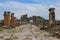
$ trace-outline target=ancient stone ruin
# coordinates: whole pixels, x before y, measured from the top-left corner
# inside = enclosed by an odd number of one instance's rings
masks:
[[[11,12],[6,12],[5,10],[4,15],[4,25],[9,26],[15,26],[17,22],[16,17],[14,17],[14,13],[11,13],[11,16],[10,13]]]
[[[9,26],[10,24],[10,12],[6,12],[6,10],[3,15],[4,15],[4,25],[5,25]]]
[[[17,26],[16,25],[17,22],[16,17],[14,17],[14,13],[11,13],[11,19],[10,23],[12,24],[9,25],[13,26]]]
[[[55,10],[54,12],[55,8],[50,8],[49,11],[49,24],[51,25],[55,24]]]
[[[15,26],[19,24],[20,24],[32,23],[30,22],[31,20],[33,25],[34,24],[37,25],[35,24],[46,26],[47,26],[60,25],[60,21],[56,20],[55,19],[55,8],[49,8],[49,20],[46,19],[40,16],[36,16],[28,17],[28,15],[26,14],[21,16],[21,19],[18,19],[18,21],[14,15],[15,14],[8,11],[5,11],[4,14],[4,19],[3,22],[4,20],[3,24],[7,26]]]
[[[22,15],[21,18],[21,22],[25,24],[28,23],[28,19],[27,14],[26,15]]]
[[[57,35],[57,37],[59,37],[60,38],[60,20],[55,20],[55,8],[49,8],[48,10],[49,10],[49,19],[46,19],[40,16],[32,16],[32,17],[28,17],[28,14],[26,14],[21,16],[21,19],[16,19],[16,17],[14,16],[14,13],[11,13],[10,11],[5,11],[3,15],[4,16],[4,19],[0,22],[0,25],[2,28],[5,28],[5,27],[3,27],[4,26],[8,27],[8,28],[13,27],[13,28],[17,26],[19,26],[24,24],[32,24],[38,26],[40,28],[40,30],[46,30],[52,33],[53,32],[54,33],[54,35]],[[58,31],[58,33],[55,32]],[[2,26],[1,25],[2,25]],[[52,31],[52,32],[51,31]],[[53,31],[54,31],[54,32]]]
[[[33,22],[34,24],[38,24],[42,25],[44,20],[45,19],[39,16],[33,16]]]

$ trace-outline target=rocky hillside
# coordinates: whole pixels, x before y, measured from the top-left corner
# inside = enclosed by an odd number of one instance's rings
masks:
[[[0,31],[0,40],[60,40],[60,39],[59,39],[49,36],[50,34],[47,32],[40,30],[40,28],[34,25],[30,24],[24,24],[26,25],[17,26],[16,28],[8,29],[4,29]]]

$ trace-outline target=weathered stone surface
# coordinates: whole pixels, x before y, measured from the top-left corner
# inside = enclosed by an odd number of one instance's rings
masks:
[[[14,13],[11,13],[11,26],[15,26],[17,23],[16,17],[14,17]]]
[[[13,26],[17,25],[17,21],[15,16],[14,18],[14,13],[11,13],[11,16],[10,13],[11,12],[6,12],[5,10],[4,15],[4,25],[9,26]]]
[[[1,32],[0,33],[0,40],[7,40],[5,39],[14,40],[60,40],[60,39],[49,36],[49,33],[41,30],[40,31],[39,27],[36,26],[31,24],[24,24],[26,25],[22,25],[12,29],[6,29]]]
[[[4,25],[7,25],[7,27],[10,23],[10,12],[6,12],[5,10],[4,15]]]
[[[44,18],[43,18],[39,16],[33,16],[33,23],[36,24],[41,24],[42,25],[44,21]]]
[[[27,13],[26,15],[22,15],[21,18],[21,22],[24,24],[30,22],[28,20]]]
[[[49,11],[49,23],[50,25],[55,23],[55,10],[54,12],[55,8],[50,8]]]

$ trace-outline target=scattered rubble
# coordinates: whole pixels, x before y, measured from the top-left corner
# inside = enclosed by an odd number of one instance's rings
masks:
[[[39,30],[41,29],[37,26],[30,24],[24,24],[26,25],[17,26],[16,28],[8,29],[4,29],[4,30],[0,32],[0,40],[60,40],[60,39],[52,37],[53,36],[49,36],[50,34],[49,33],[42,30]]]

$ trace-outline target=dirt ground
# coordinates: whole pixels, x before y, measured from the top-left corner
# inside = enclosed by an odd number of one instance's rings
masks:
[[[0,32],[0,40],[60,40],[60,39],[52,37],[53,36],[48,36],[51,35],[47,32],[40,30],[40,28],[34,25],[30,24],[26,24],[24,25],[18,26],[15,28],[9,29],[5,29],[1,31]]]

